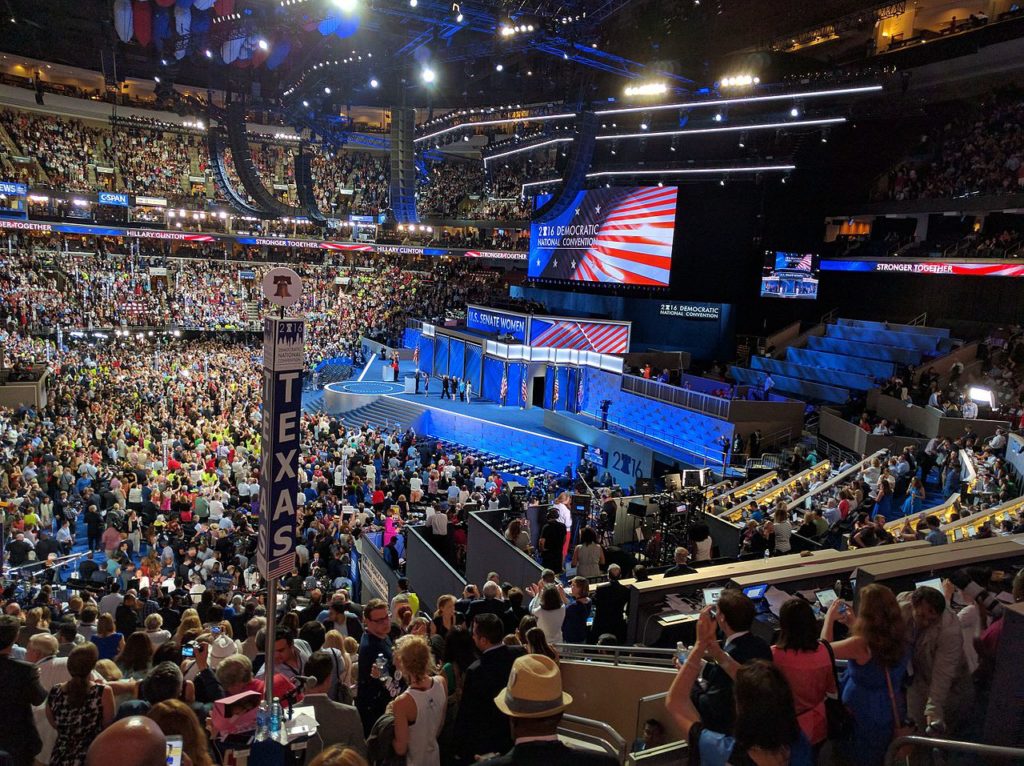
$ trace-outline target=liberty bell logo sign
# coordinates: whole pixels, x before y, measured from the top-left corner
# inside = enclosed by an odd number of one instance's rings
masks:
[[[276,267],[267,272],[262,281],[262,289],[264,296],[271,303],[277,306],[284,307],[293,306],[302,296],[302,283],[300,277],[294,270],[284,267]]]

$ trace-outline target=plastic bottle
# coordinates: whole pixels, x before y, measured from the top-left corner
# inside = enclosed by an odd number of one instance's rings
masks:
[[[380,678],[382,681],[387,674],[387,661],[383,653],[379,653],[375,661],[375,665],[378,669],[380,673]]]
[[[766,560],[770,558],[771,553],[769,549],[766,549],[764,553],[764,557]]]
[[[275,697],[272,705],[270,709],[269,720],[269,739],[276,741],[281,741],[282,733],[282,708],[279,699]]]
[[[269,735],[269,728],[270,710],[265,700],[261,701],[257,711],[256,724],[255,741],[264,741],[268,739]]]

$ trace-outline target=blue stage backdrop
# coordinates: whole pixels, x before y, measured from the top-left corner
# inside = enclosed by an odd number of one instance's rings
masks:
[[[481,392],[482,361],[483,354],[481,345],[470,343],[465,343],[465,376],[472,384],[473,391],[477,393]]]
[[[421,335],[419,339],[420,363],[420,369],[429,375],[433,375],[434,365],[434,339],[426,336]]]
[[[499,402],[503,363],[501,360],[490,357],[484,358],[483,369],[483,386],[481,390],[481,395],[484,399],[498,403]]]
[[[434,375],[441,376],[449,374],[449,336],[443,335],[437,335],[435,338]]]
[[[525,371],[525,363],[510,362],[508,366],[508,392],[506,402],[506,406],[523,406],[523,402],[521,392],[522,379]]]
[[[449,343],[449,374],[461,379],[464,375],[465,349],[465,342],[452,338]]]

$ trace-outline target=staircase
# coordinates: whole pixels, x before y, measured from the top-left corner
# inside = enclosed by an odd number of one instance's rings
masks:
[[[383,397],[368,405],[345,413],[340,416],[341,422],[348,428],[359,429],[365,424],[376,430],[386,429],[391,432],[397,428],[406,430],[426,408],[420,405],[403,400],[389,397]]]
[[[246,318],[249,323],[256,324],[260,322],[260,306],[258,301],[250,301],[246,301],[245,310],[246,308]]]

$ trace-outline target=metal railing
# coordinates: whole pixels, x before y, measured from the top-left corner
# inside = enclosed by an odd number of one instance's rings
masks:
[[[923,312],[911,320],[907,324],[910,326],[927,326],[928,314],[927,312]]]
[[[637,394],[649,398],[677,405],[687,409],[723,419],[728,419],[730,410],[730,399],[678,387],[670,384],[631,375],[622,375],[622,390]]]
[[[1024,762],[1024,749],[1019,748],[943,739],[915,735],[895,738],[890,744],[885,755],[885,764],[894,766],[903,763],[905,759],[897,757],[896,752],[906,746],[914,748],[926,748],[934,750],[963,753],[978,757],[978,763],[990,763],[994,758],[1001,762],[1006,762],[1019,764]]]
[[[667,438],[664,434],[664,429],[660,427],[650,428],[638,428],[609,417],[607,421],[610,430],[635,435],[681,451],[697,458],[702,463],[702,467],[707,467],[708,463],[712,463],[727,466],[731,458],[731,445],[726,452],[720,448],[716,449],[702,444],[683,439]],[[589,412],[582,411],[577,414],[583,418],[592,419],[596,422],[601,422],[601,417]]]
[[[628,751],[626,740],[614,729],[607,723],[570,714],[563,714],[562,723],[559,727],[559,733],[587,743],[600,749],[617,759],[617,763],[623,763]],[[600,732],[600,734],[590,734],[571,727],[589,728]]]
[[[668,648],[656,648],[640,646],[599,646],[584,644],[557,644],[561,660],[583,661],[607,664],[615,666],[626,666],[673,669],[675,650]]]
[[[838,317],[839,309],[835,308],[820,317],[819,324],[826,325],[835,321]]]

